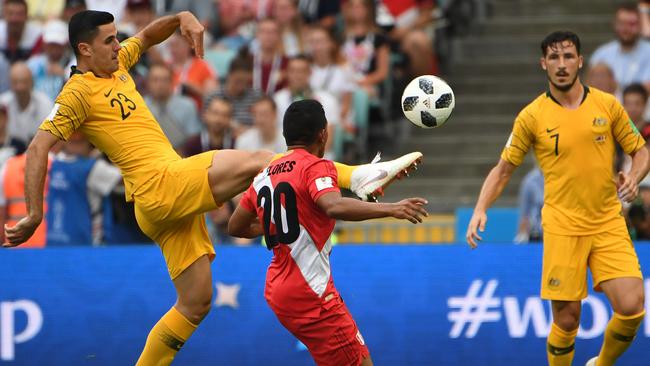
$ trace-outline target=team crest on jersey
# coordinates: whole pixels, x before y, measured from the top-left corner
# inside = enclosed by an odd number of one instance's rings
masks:
[[[606,126],[608,122],[607,119],[606,119],[602,117],[597,117],[593,119],[592,125],[593,127],[597,127]]]
[[[128,81],[128,77],[124,74],[120,74],[118,78],[120,79],[118,80],[122,80],[121,81],[126,83]]]

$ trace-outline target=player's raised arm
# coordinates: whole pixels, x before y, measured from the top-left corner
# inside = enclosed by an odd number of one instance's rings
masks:
[[[192,47],[198,57],[202,58],[204,53],[203,48],[203,41],[204,27],[193,14],[187,11],[183,11],[175,15],[166,16],[159,18],[151,23],[134,36],[142,41],[143,52],[152,46],[158,44],[168,38],[179,28],[182,35]]]
[[[490,172],[483,183],[475,209],[467,229],[466,238],[469,245],[474,249],[477,245],[477,240],[482,240],[477,231],[484,231],[487,220],[487,216],[486,211],[500,195],[512,176],[516,166],[502,159],[496,165]]]
[[[428,202],[422,198],[408,198],[396,203],[373,203],[365,202],[354,199],[342,197],[340,193],[332,191],[324,194],[319,197],[316,202],[317,206],[327,214],[330,218],[348,221],[359,221],[376,218],[391,217],[408,220],[415,224],[422,222],[422,218],[429,215],[423,206]]]
[[[43,219],[43,194],[48,162],[48,154],[50,150],[59,140],[57,137],[50,133],[39,129],[26,151],[25,184],[25,194],[27,210],[27,216],[20,220],[15,226],[11,227],[5,226],[5,240],[4,247],[13,247],[21,244],[30,238]]]

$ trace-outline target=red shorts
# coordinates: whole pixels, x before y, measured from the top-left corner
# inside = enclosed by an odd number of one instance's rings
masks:
[[[369,357],[369,351],[357,326],[345,304],[338,297],[326,303],[322,306],[320,317],[316,318],[297,318],[276,314],[283,326],[302,342],[308,349],[318,366],[358,366],[365,358]]]

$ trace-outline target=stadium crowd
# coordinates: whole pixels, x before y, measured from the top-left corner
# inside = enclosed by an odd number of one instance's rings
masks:
[[[120,39],[127,39],[157,17],[183,10],[194,12],[206,28],[206,56],[200,60],[179,33],[146,53],[130,72],[154,116],[180,156],[189,156],[213,149],[265,149],[280,152],[286,148],[281,130],[283,113],[292,101],[313,97],[322,103],[330,123],[330,141],[326,157],[350,163],[365,161],[376,151],[395,148],[392,137],[399,133],[399,90],[416,75],[439,73],[434,41],[444,1],[424,0],[109,0],[2,0],[0,7],[0,222],[12,225],[25,213],[23,182],[24,152],[43,119],[49,115],[75,61],[68,39],[67,20],[78,11],[88,9],[108,11],[115,16]],[[78,133],[52,153],[48,178],[46,219],[26,247],[151,242],[137,227],[132,204],[125,201],[119,171]],[[647,102],[650,88],[650,0],[619,5],[614,16],[614,40],[602,45],[587,59],[586,84],[616,95],[646,140],[650,137],[650,106]],[[538,168],[533,168],[520,186],[520,221],[516,242],[541,241],[541,206],[543,202],[543,181]],[[650,178],[641,182],[639,200],[624,209],[634,239],[650,240]],[[237,202],[231,202],[208,215],[208,224],[214,243],[233,242],[224,229]],[[629,169],[629,162],[620,150],[615,169]]]
[[[280,152],[286,148],[281,129],[284,111],[293,101],[310,98],[317,99],[323,104],[329,123],[330,140],[326,157],[350,163],[367,160],[369,153],[394,147],[395,120],[401,109],[395,92],[416,75],[438,73],[433,40],[440,11],[433,0],[135,0],[5,0],[1,2],[0,45],[0,222],[12,225],[25,214],[24,181],[25,151],[41,122],[56,109],[54,102],[76,61],[68,41],[67,22],[74,13],[86,9],[108,11],[114,15],[121,41],[133,35],[157,17],[184,10],[193,12],[205,26],[205,58],[198,58],[180,34],[149,50],[131,70],[138,89],[172,145],[181,156],[190,156],[212,149],[265,149]],[[137,227],[132,204],[125,202],[120,172],[78,132],[51,153],[46,189],[46,218],[25,247],[150,242]],[[231,242],[224,230],[236,202],[231,202],[207,216],[214,243]]]

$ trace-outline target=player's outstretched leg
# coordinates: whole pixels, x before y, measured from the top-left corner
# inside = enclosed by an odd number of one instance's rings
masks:
[[[237,150],[221,150],[214,153],[212,165],[208,171],[209,181],[214,199],[219,204],[227,201],[245,190],[254,178],[271,160],[277,154],[267,151],[257,151],[253,152]],[[349,189],[363,200],[376,200],[377,196],[383,195],[383,190],[396,179],[400,179],[408,175],[410,171],[414,170],[421,161],[423,156],[420,152],[414,152],[402,156],[396,159],[384,162],[379,162],[379,153],[372,163],[355,166],[347,165],[335,162],[338,176],[338,184],[340,188]]]
[[[158,322],[152,329],[148,335],[144,349],[136,364],[138,366],[159,366],[170,365],[175,356],[210,310],[212,297],[212,280],[210,262],[207,255],[199,258],[177,277],[173,280],[177,293],[177,302]]]
[[[208,170],[208,178],[215,201],[219,204],[226,202],[245,190],[251,183],[254,177],[268,164],[275,154],[273,152],[260,150],[261,151],[225,150],[219,150],[214,153],[212,165]]]
[[[408,175],[411,170],[417,169],[417,165],[421,162],[423,155],[419,152],[412,152],[396,159],[384,162],[378,162],[380,154],[375,157],[371,163],[357,166],[347,166],[339,163],[335,163],[338,175],[338,184],[340,188],[348,188],[364,201],[370,200],[375,202],[378,196],[383,196],[384,189],[396,179],[400,179]]]
[[[630,345],[636,335],[638,329],[645,315],[644,306],[644,296],[643,281],[638,278],[626,277],[624,278],[617,278],[600,283],[600,286],[608,298],[614,311],[614,313],[606,328],[605,332],[604,341],[600,352],[594,364],[600,366],[607,366],[614,365],[616,360],[621,356]]]
[[[549,335],[547,339],[547,357],[549,366],[571,366],[574,355],[575,339],[578,331],[581,308],[581,303],[578,301],[556,301],[552,301],[553,321]]]

